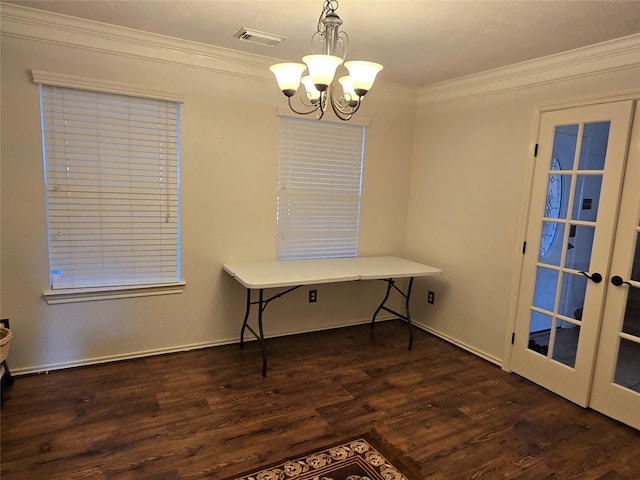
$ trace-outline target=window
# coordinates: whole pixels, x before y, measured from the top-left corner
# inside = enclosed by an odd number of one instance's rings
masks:
[[[361,125],[345,124],[302,119],[282,116],[280,120],[280,134],[277,215],[277,260],[349,257],[357,256],[365,128]]]
[[[180,282],[179,161],[179,102],[40,84],[40,93],[47,208],[51,290],[58,289],[165,285]]]

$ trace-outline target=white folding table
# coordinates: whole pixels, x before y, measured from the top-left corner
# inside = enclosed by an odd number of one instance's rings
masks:
[[[409,349],[412,348],[413,336],[409,305],[411,292],[414,278],[441,274],[441,269],[392,256],[382,257],[360,257],[305,260],[245,262],[224,264],[223,269],[247,289],[246,311],[241,331],[240,344],[244,345],[244,333],[246,328],[260,341],[263,361],[262,375],[266,377],[267,363],[267,355],[263,325],[263,311],[269,303],[303,286],[319,284],[361,280],[381,280],[387,283],[385,296],[375,311],[371,323],[372,329],[378,314],[382,310],[390,313],[407,322],[409,331]],[[404,298],[405,312],[401,314],[385,305],[393,288]],[[248,322],[252,305],[257,305],[258,331],[254,330]],[[406,292],[396,284],[395,279],[410,278]],[[267,298],[264,295],[264,289],[285,288],[287,289]],[[253,290],[258,290],[258,300],[252,300]]]

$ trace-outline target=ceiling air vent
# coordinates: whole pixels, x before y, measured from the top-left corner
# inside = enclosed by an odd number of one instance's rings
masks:
[[[263,32],[248,28],[242,27],[233,37],[244,41],[258,44],[273,47],[279,45],[287,38],[282,36]]]

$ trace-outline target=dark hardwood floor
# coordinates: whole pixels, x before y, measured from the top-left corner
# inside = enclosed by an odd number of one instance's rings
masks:
[[[594,411],[583,409],[549,392],[426,333],[417,330],[413,350],[408,352],[406,326],[398,321],[378,323],[372,334],[367,325],[267,340],[270,348],[268,377],[262,379],[259,349],[254,341],[243,348],[233,345],[21,377],[6,391],[1,416],[1,479],[6,480],[133,479],[137,480],[222,479],[257,466],[301,453],[373,429],[418,464],[422,478],[436,480],[473,479],[640,479],[640,433]]]

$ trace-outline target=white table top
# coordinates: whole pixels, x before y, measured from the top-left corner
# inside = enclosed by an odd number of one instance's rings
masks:
[[[363,280],[415,277],[437,275],[441,273],[441,269],[392,256],[382,257],[360,257],[281,261],[265,261],[232,263],[224,264],[223,269],[240,283],[250,289],[283,287]]]

